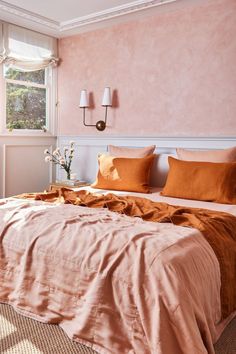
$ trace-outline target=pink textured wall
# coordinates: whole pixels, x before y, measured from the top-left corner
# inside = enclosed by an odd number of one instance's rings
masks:
[[[99,30],[61,39],[59,45],[62,62],[59,68],[59,135],[100,135],[191,136],[236,136],[236,0],[207,0],[202,4],[197,3],[191,7],[184,7],[173,12],[159,13],[141,20],[121,24]],[[80,90],[84,88],[91,92],[93,107],[87,114],[88,122],[94,123],[103,117],[104,109],[100,106],[103,92],[105,86],[110,86],[114,91],[114,107],[108,110],[109,127],[102,133],[93,128],[85,128],[82,123],[82,111],[79,107]]]

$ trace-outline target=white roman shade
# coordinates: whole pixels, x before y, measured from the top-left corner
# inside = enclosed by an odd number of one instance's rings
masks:
[[[6,65],[13,66],[16,68],[27,71],[39,70],[47,67],[51,65],[57,65],[58,60],[57,55],[57,39],[25,28],[10,24],[3,23],[2,29],[0,49],[0,60],[6,64]]]

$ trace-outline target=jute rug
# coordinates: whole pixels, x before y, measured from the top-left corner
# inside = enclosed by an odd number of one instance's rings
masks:
[[[29,319],[18,314],[9,306],[7,305],[0,304],[0,353],[3,354],[96,354],[96,352],[87,347],[74,342],[69,339],[60,327],[53,325],[43,324],[39,322]],[[215,347],[217,354],[236,354],[236,319],[234,319],[228,326],[217,343]]]
[[[0,353],[3,354],[98,354],[91,349],[70,340],[64,332],[59,326],[55,325],[44,324],[25,317],[20,315],[11,307],[7,305],[0,304]]]

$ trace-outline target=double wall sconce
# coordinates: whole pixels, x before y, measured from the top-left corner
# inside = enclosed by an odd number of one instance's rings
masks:
[[[85,126],[96,127],[99,131],[103,131],[106,127],[107,119],[107,108],[112,106],[111,97],[110,87],[106,87],[104,91],[103,99],[102,102],[102,106],[106,107],[105,108],[105,118],[104,120],[100,120],[95,124],[87,124],[85,121],[85,109],[89,107],[89,104],[87,96],[87,92],[85,89],[81,91],[80,102],[80,108],[83,108],[83,123]]]

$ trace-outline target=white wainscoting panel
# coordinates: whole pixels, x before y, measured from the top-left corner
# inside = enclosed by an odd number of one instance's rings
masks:
[[[102,152],[106,152],[109,144],[113,145],[127,147],[142,147],[152,145],[156,145],[156,154],[163,154],[161,158],[157,156],[155,168],[161,170],[161,176],[159,179],[159,186],[161,187],[165,181],[165,177],[167,170],[167,156],[164,154],[171,154],[175,155],[175,149],[179,147],[183,148],[200,150],[213,149],[222,149],[236,146],[236,137],[217,137],[203,138],[183,137],[179,138],[173,137],[135,137],[99,136],[84,136],[80,137],[76,136],[62,136],[58,138],[57,144],[61,148],[68,147],[71,140],[75,140],[75,157],[72,166],[73,172],[77,173],[78,179],[90,182],[94,181],[96,177],[98,167],[97,158],[98,154]],[[64,179],[65,177],[63,170],[57,169],[57,179]],[[151,174],[152,185],[156,185],[154,173]]]
[[[33,192],[42,191],[48,188],[50,182],[55,181],[55,166],[49,163],[45,163],[44,149],[48,149],[52,151],[55,147],[56,139],[55,137],[18,136],[10,135],[6,136],[0,136],[0,161],[2,167],[0,171],[0,197],[7,197],[26,192]]]
[[[44,151],[46,148],[52,150],[52,146],[44,145],[4,145],[4,170],[5,172],[3,182],[3,195],[7,197],[10,196],[26,192],[33,192],[42,191],[46,189],[52,180],[52,167],[50,164],[46,164],[44,160]]]
[[[72,172],[77,173],[77,178],[80,180],[91,182],[93,181],[97,173],[98,164],[97,159],[98,154],[107,151],[107,146],[95,145],[81,145],[80,142],[75,139],[72,139],[76,141],[74,158],[72,162]],[[65,174],[64,170],[57,166],[57,179],[62,180],[66,178],[66,174]],[[69,140],[63,140],[63,142],[59,142],[58,145],[62,150],[62,152],[65,147],[69,148]]]

